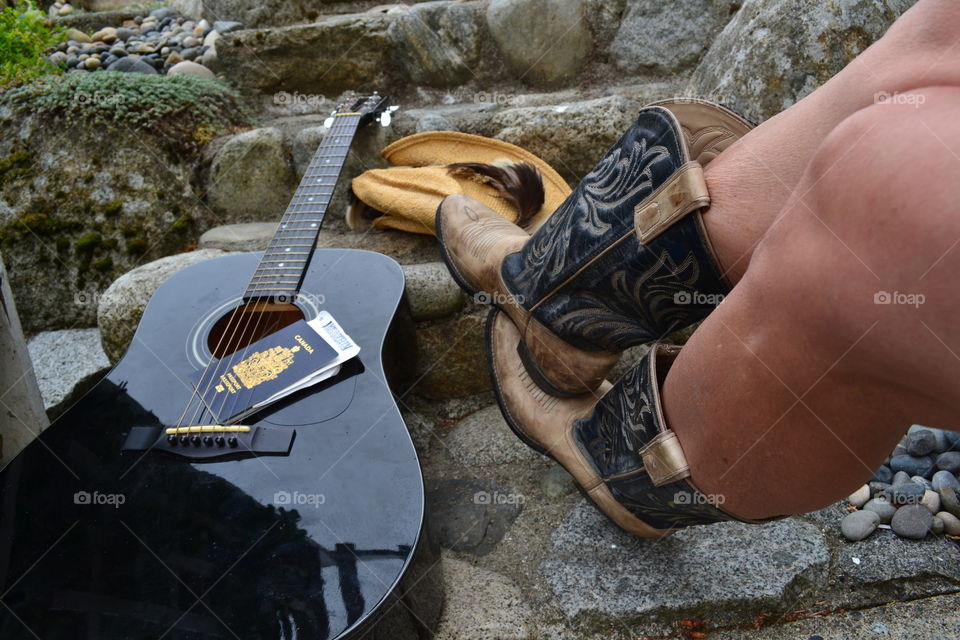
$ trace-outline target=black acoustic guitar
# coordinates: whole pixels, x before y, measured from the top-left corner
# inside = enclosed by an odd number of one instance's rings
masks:
[[[0,471],[0,639],[269,639],[386,638],[415,621],[423,631],[436,621],[442,596],[437,587],[436,548],[425,541],[423,483],[415,449],[386,382],[380,351],[404,290],[400,266],[384,255],[358,250],[312,250],[354,133],[366,122],[388,112],[386,99],[375,96],[339,108],[266,252],[225,256],[187,267],[164,283],[152,297],[127,353],[107,377]],[[323,311],[329,312],[362,349],[332,378],[298,392],[234,424],[217,422],[198,394],[195,377],[215,360],[243,355],[249,344]]]

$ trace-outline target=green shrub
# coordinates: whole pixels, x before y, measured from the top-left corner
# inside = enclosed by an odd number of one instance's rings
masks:
[[[36,8],[32,1],[17,1],[14,5],[0,9],[0,86],[7,86],[24,82],[45,74],[55,73],[60,71],[47,61],[45,52],[61,39],[61,29],[50,26],[43,12]]]
[[[232,128],[249,124],[249,116],[236,93],[221,81],[186,75],[167,76],[99,71],[94,73],[74,73],[58,76],[45,76],[30,83],[0,91],[0,106],[7,106],[19,113],[33,113],[67,126],[101,124],[122,130],[152,133],[173,151],[195,150],[207,140],[209,131],[214,130],[219,135],[229,132]]]

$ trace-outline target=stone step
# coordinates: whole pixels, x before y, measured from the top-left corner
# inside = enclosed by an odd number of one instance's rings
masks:
[[[84,329],[70,329],[37,333],[28,341],[28,348],[47,415],[52,421],[91,388],[107,371],[110,364],[103,350],[98,328]]]

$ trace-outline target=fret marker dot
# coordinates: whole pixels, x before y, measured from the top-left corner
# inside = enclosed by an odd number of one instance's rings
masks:
[[[317,225],[316,223],[313,223],[309,226],[314,227],[318,226]]]
[[[287,228],[287,224],[283,224],[282,223],[281,228],[285,229]]]
[[[326,159],[325,162],[328,163],[330,162],[330,159]]]
[[[288,247],[283,250],[286,252],[290,252],[292,248]]]
[[[279,263],[278,266],[280,267],[284,267],[285,265],[285,263]]]
[[[317,179],[318,184],[319,183],[321,183],[324,181],[321,179]]]
[[[316,198],[312,197],[310,197],[309,196],[308,201],[312,201]]]

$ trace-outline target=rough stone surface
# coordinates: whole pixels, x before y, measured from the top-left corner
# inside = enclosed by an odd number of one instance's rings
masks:
[[[590,54],[592,43],[586,16],[586,4],[581,0],[492,0],[487,7],[487,22],[492,36],[515,76],[524,81],[536,84],[550,85],[572,77],[578,72]]]
[[[405,280],[405,290],[411,315],[414,320],[429,320],[447,317],[460,310],[464,303],[464,296],[461,289],[451,277],[443,262],[432,262],[423,264],[405,265],[403,269]]]
[[[143,312],[150,298],[162,282],[180,270],[191,264],[223,255],[222,251],[211,249],[206,249],[166,257],[143,265],[125,274],[112,283],[100,298],[97,313],[97,320],[104,350],[111,363],[116,363],[123,354],[132,339]]]
[[[717,99],[756,121],[767,119],[798,101],[834,75],[864,49],[881,36],[895,19],[913,4],[914,0],[747,0],[715,40],[693,75],[689,90],[702,97]]]
[[[529,638],[532,632],[529,622],[533,615],[517,585],[505,576],[450,557],[444,557],[445,608],[433,640],[495,640],[511,638]]]
[[[657,540],[636,539],[618,529],[587,501],[582,500],[553,535],[553,549],[540,568],[564,612],[569,618],[584,613],[630,617],[663,613],[673,616],[689,612],[706,617],[726,617],[732,611],[758,611],[798,595],[826,577],[829,557],[824,537],[815,526],[794,518],[763,525],[728,523],[685,529],[670,537]]]
[[[100,378],[110,364],[103,350],[98,329],[72,329],[38,333],[27,343],[45,408],[50,416],[57,416]]]
[[[296,181],[290,157],[285,147],[282,133],[276,128],[268,127],[240,133],[230,137],[216,152],[211,163],[207,192],[208,204],[217,213],[230,216],[233,221],[252,222],[266,219],[279,220],[292,196]]]
[[[507,530],[522,510],[525,498],[511,487],[502,485],[494,481],[465,478],[434,480],[427,488],[427,500],[432,516],[430,523],[442,547],[458,551],[468,552],[480,556],[487,554],[502,540]]]
[[[498,406],[494,405],[480,410],[468,416],[459,422],[445,439],[444,444],[452,456],[463,465],[487,465],[534,460],[542,457],[524,444],[510,429],[503,418]]]
[[[462,397],[488,391],[490,384],[485,361],[484,334],[486,316],[464,315],[417,328],[418,350],[417,381],[412,391],[423,397],[436,400]]]
[[[610,54],[617,68],[626,73],[634,75],[643,70],[665,73],[676,72],[697,63],[713,41],[715,36],[735,12],[737,3],[726,0],[695,0],[684,2],[660,2],[656,0],[628,0],[618,31],[610,47]]]
[[[329,17],[317,23],[269,29],[247,29],[224,34],[215,44],[218,61],[227,80],[244,90],[268,94],[282,91],[335,96],[344,91],[356,88],[358,79],[370,86],[387,87],[385,74],[391,43],[387,35],[388,18],[380,14],[368,13]],[[241,17],[242,22],[252,25],[256,22]]]
[[[394,51],[398,64],[410,81],[416,84],[437,87],[454,86],[468,81],[474,77],[480,54],[480,35],[482,27],[482,6],[478,3],[463,4],[440,1],[411,6],[407,12],[401,14],[388,28],[388,34],[395,47]]]

